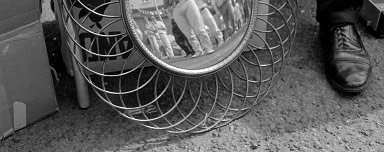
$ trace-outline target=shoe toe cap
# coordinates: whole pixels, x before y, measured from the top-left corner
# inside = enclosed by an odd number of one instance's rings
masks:
[[[362,87],[364,87],[367,83],[369,79],[371,72],[371,68],[370,64],[352,61],[339,61],[334,63],[335,66],[331,67],[329,75],[333,82],[340,87],[347,90]]]
[[[362,72],[353,73],[349,75],[345,78],[345,83],[346,87],[359,87],[364,85],[368,80],[369,75],[368,74],[366,71],[360,71]]]

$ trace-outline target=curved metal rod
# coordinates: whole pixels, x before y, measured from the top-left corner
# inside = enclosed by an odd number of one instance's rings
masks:
[[[123,35],[123,34],[106,35],[100,34],[99,34],[88,29],[81,25],[72,15],[67,15],[71,18],[72,22],[83,30],[94,35],[102,37],[115,37]],[[70,14],[70,12],[67,7],[64,7],[64,11],[65,10],[67,14]]]
[[[63,25],[65,32],[69,40],[66,44],[70,46],[70,53],[74,58],[77,66],[81,69],[80,73],[91,86],[93,90],[99,98],[125,118],[132,120],[147,128],[162,130],[172,133],[200,133],[224,126],[235,120],[244,116],[265,97],[280,77],[292,48],[297,28],[295,12],[297,8],[297,0],[294,4],[287,0],[275,5],[270,4],[260,1],[259,4],[271,8],[273,12],[254,14],[258,21],[265,23],[270,29],[263,30],[255,28],[252,35],[258,37],[264,45],[259,46],[250,42],[243,50],[250,50],[249,55],[241,54],[232,64],[222,68],[222,70],[207,76],[194,79],[185,77],[178,77],[168,72],[157,69],[149,74],[144,74],[145,66],[151,63],[145,59],[129,70],[125,70],[135,54],[141,51],[135,46],[118,53],[112,51],[127,38],[135,38],[126,32],[119,34],[103,34],[103,31],[115,24],[125,23],[122,14],[116,16],[98,13],[97,10],[108,5],[124,4],[123,0],[104,3],[94,8],[87,7],[84,3],[77,0],[70,6],[62,1],[62,18],[64,23],[70,22],[79,34],[80,30],[94,35],[89,46],[82,46],[78,41],[78,35],[72,33],[68,28],[68,24]],[[92,14],[107,18],[116,18],[109,22],[96,32],[90,30],[82,25]],[[89,67],[90,60],[86,57],[85,63],[75,55],[76,51],[103,58],[101,72],[94,70]],[[96,43],[99,37],[116,37],[117,41],[101,54],[90,50]],[[107,73],[110,58],[122,56],[129,53],[118,73]],[[77,22],[72,13],[76,2],[88,11],[84,18]],[[139,71],[135,86],[124,89],[123,77],[132,75],[135,71]],[[110,81],[118,80],[118,90],[108,87],[105,83]],[[87,72],[100,77],[101,87]],[[185,105],[190,107],[183,109],[184,98],[189,98],[193,103]],[[278,22],[269,21],[262,16],[275,17],[281,20]],[[259,52],[265,54],[269,62],[261,61]],[[143,98],[146,93],[153,88],[153,97]],[[219,99],[219,94],[228,94],[229,98]],[[260,34],[273,34],[271,39],[267,39]],[[124,98],[129,95],[135,96],[136,101]],[[120,5],[120,13],[124,13],[124,6]],[[152,107],[155,109],[155,114],[147,110]],[[235,81],[238,85],[243,84],[241,88],[235,88]],[[131,113],[130,110],[135,110],[139,113]],[[171,95],[171,100],[159,100],[169,98]],[[114,100],[114,96],[118,96],[118,100]],[[128,104],[134,102],[134,107]],[[203,97],[207,97],[205,102]],[[279,43],[270,43],[276,41]]]
[[[79,0],[76,0],[76,2],[72,4],[75,4],[77,2],[82,6],[84,6],[81,8],[85,8],[88,11],[99,16],[101,16],[107,18],[117,18],[122,16],[114,16],[102,14],[95,11],[96,10],[98,9],[96,8],[99,8],[103,6],[106,6],[111,4],[120,3],[119,1],[112,1],[105,3],[102,4],[97,7],[95,7],[95,9],[91,9],[88,7],[83,3]]]

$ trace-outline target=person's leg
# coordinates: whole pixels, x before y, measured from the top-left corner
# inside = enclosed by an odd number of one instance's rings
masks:
[[[325,68],[327,77],[331,85],[336,89],[343,92],[359,92],[363,91],[370,81],[372,68],[368,53],[365,48],[355,27],[355,23],[357,22],[359,10],[363,4],[363,0],[317,0],[318,7],[316,20],[320,23],[320,38],[323,50],[324,50]]]
[[[172,25],[172,32],[175,38],[175,41],[186,54],[186,56],[193,55],[194,53],[194,52],[191,46],[188,41],[188,40],[183,33],[182,33],[174,20],[171,21]]]
[[[191,56],[189,55],[193,56],[195,53],[188,40],[186,39],[181,38],[177,39],[176,40],[176,36],[175,35],[176,42],[180,47],[186,54],[185,56]]]
[[[323,26],[327,26],[328,27],[338,23],[356,23],[358,18],[358,14],[363,4],[363,0],[317,0],[317,13],[316,18],[319,23]]]
[[[189,39],[188,40],[192,47],[195,52],[202,54],[203,52],[202,48],[201,48],[199,40],[194,35],[194,34],[190,25],[187,19],[186,14],[187,6],[189,5],[185,5],[188,3],[184,3],[187,1],[182,1],[174,8],[173,15],[175,21],[177,25],[185,36]],[[198,55],[200,54],[196,54]]]
[[[223,5],[225,6],[222,6],[221,11],[226,28],[226,34],[225,39],[226,39],[231,36],[232,36],[232,35],[234,31],[235,26],[234,23],[233,6],[232,8],[231,3],[227,2],[224,4]]]
[[[252,3],[248,1],[250,0],[244,0],[244,6],[243,4],[244,14],[244,20],[246,23],[249,19],[251,14],[250,15],[251,10],[250,12],[250,7],[252,7],[251,5]]]
[[[228,17],[226,9],[222,8],[220,10],[222,16],[222,20],[225,27],[224,30],[224,39],[227,40],[230,35],[231,27],[228,21]]]
[[[237,10],[238,12],[237,8],[238,10],[238,6],[235,6],[234,9],[234,14],[233,12],[234,17],[234,21],[233,19],[235,26],[236,31],[238,28],[239,28],[237,23],[238,23],[239,18],[237,17],[239,17],[237,13],[238,13]]]
[[[238,17],[239,19],[238,23],[239,21],[238,25],[239,23],[238,27],[239,25],[241,29],[242,26],[243,24],[243,5],[241,4],[239,4]]]
[[[214,18],[210,12],[207,8],[206,8],[201,11],[201,14],[203,18],[204,22],[209,28],[211,36],[215,37],[218,43],[218,46],[223,44],[223,37],[222,33],[218,27],[218,26]]]
[[[244,23],[246,18],[245,14],[245,10],[244,5],[245,7],[244,2],[244,0],[238,0],[240,8],[241,20],[241,24],[243,24]]]
[[[148,38],[152,47],[152,51],[156,57],[157,56],[162,57],[162,53],[161,55],[159,44],[158,45],[157,40],[155,36],[148,36]]]
[[[166,53],[168,57],[174,57],[174,55],[172,47],[170,42],[166,34],[164,33],[159,33],[160,38],[162,42],[164,45]]]
[[[207,32],[205,28],[205,25],[199,9],[198,8],[198,7],[194,1],[195,0],[184,0],[187,4],[186,15],[186,19],[187,19],[195,34],[198,38],[204,51],[211,51],[212,49],[212,44]]]
[[[233,28],[234,30],[236,28],[235,23],[235,18],[234,14],[235,10],[233,4],[230,2],[228,2],[228,18],[230,19],[231,25]],[[232,32],[234,32],[233,30]]]
[[[215,21],[218,26],[218,27],[221,32],[223,36],[223,39],[225,39],[224,33],[225,27],[224,23],[221,16],[217,15],[215,15],[214,18]]]

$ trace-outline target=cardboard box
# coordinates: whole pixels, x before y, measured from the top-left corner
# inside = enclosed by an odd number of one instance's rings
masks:
[[[41,119],[58,110],[49,63],[44,38],[44,36],[41,23],[37,19],[36,21],[4,34],[0,35],[0,123],[0,139],[8,136],[16,130],[20,129]]]
[[[364,4],[360,13],[360,16],[366,21],[367,25],[368,26],[372,28],[375,32],[376,35],[380,37],[384,37],[384,0],[365,0],[364,3]]]
[[[1,0],[0,11],[0,35],[5,33],[16,29],[22,26],[26,25],[35,21],[39,20],[41,11],[40,9],[40,5],[39,0]]]

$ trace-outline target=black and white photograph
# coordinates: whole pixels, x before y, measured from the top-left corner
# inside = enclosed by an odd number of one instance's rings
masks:
[[[0,0],[0,152],[384,152],[384,0]]]
[[[248,27],[251,14],[252,1],[248,0],[146,0],[127,0],[126,3],[129,16],[135,28],[133,31],[140,35],[140,39],[145,45],[156,57],[169,64],[184,69],[200,69],[212,66],[218,63],[228,56],[239,46],[240,42],[244,39],[246,31]]]

